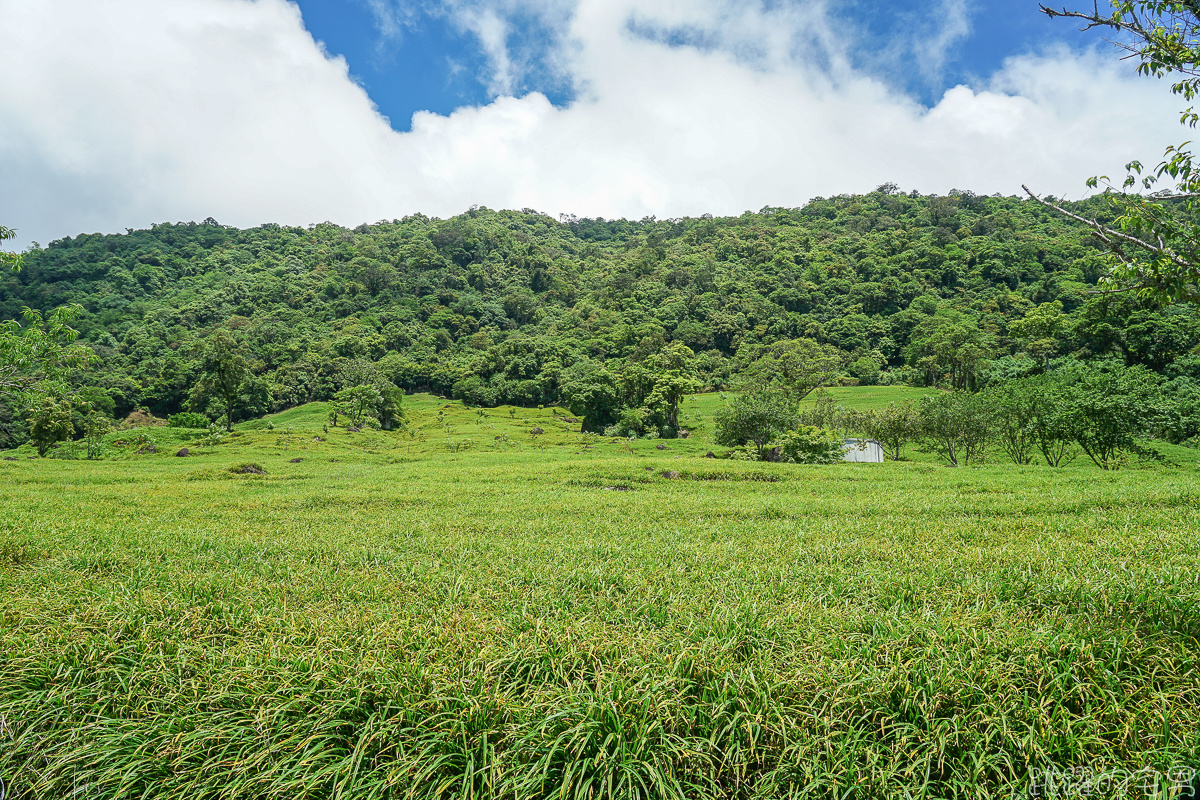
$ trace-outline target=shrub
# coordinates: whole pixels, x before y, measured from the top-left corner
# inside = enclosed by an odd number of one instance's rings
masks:
[[[81,456],[81,449],[79,443],[74,441],[65,441],[52,447],[44,454],[48,458],[62,460],[78,460]]]
[[[626,408],[621,410],[616,424],[605,428],[604,435],[623,438],[640,437],[646,432],[646,428],[642,413],[638,409]]]
[[[744,394],[735,398],[715,415],[715,442],[731,448],[753,443],[759,456],[768,442],[797,425],[799,421],[794,402],[781,392],[767,391],[758,391]]]
[[[30,415],[30,432],[31,440],[37,448],[38,455],[44,457],[52,446],[69,438],[74,432],[70,402],[45,396],[33,408]]]
[[[119,425],[119,429],[125,430],[137,427],[147,427],[162,426],[166,424],[166,421],[151,414],[148,409],[140,408],[130,413]]]
[[[809,464],[829,464],[843,461],[844,445],[843,437],[832,431],[809,425],[803,425],[795,429],[787,431],[768,446],[770,449],[779,448],[779,459],[786,463]]]
[[[168,417],[167,422],[168,427],[191,429],[207,429],[211,423],[209,419],[202,414],[194,412],[180,412],[182,413],[173,414]]]

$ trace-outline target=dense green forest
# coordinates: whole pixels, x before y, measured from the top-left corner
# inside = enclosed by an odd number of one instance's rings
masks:
[[[433,392],[481,406],[565,404],[599,430],[626,409],[647,405],[663,372],[688,375],[683,390],[733,386],[749,355],[776,341],[806,338],[846,353],[843,382],[945,385],[974,389],[1071,361],[1113,360],[1147,367],[1178,388],[1200,382],[1200,311],[1194,305],[1154,306],[1130,294],[1096,293],[1096,282],[1109,268],[1105,254],[1086,228],[1029,201],[955,191],[944,197],[906,194],[889,185],[866,195],[814,199],[802,208],[769,208],[735,217],[629,221],[547,216],[538,212],[474,209],[446,221],[420,215],[348,229],[329,223],[304,227],[262,226],[242,231],[215,222],[163,224],[122,234],[67,237],[26,253],[22,270],[0,277],[0,319],[19,318],[24,306],[44,311],[75,302],[85,310],[72,324],[99,359],[72,379],[94,405],[119,418],[141,407],[160,417],[187,409],[218,418],[223,407],[201,379],[214,332],[244,354],[254,378],[244,383],[235,415],[242,418],[330,397],[343,388],[368,383]],[[1103,197],[1070,207],[1105,222],[1113,214]],[[0,437],[20,438],[20,419],[4,409]]]

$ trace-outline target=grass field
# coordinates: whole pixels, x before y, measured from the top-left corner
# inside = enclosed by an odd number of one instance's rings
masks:
[[[113,433],[103,461],[37,460],[18,450],[0,468],[0,772],[7,798],[658,798],[885,798],[1077,796],[1085,776],[1105,776],[1088,797],[1183,796],[1178,771],[1200,767],[1200,472],[1196,450],[1170,451],[1174,464],[1106,473],[1081,460],[1063,470],[1005,465],[950,470],[930,461],[809,467],[707,459],[719,397],[706,394],[684,404],[688,440],[626,442],[581,435],[562,409],[478,411],[429,396],[408,398],[413,434],[326,430],[320,403],[249,424],[211,448],[177,430],[151,429],[159,453],[137,456],[136,431]],[[838,389],[838,400],[868,408],[916,390]]]

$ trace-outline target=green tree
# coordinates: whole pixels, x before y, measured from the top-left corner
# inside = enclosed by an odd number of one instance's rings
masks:
[[[235,414],[239,407],[247,403],[255,385],[254,375],[244,347],[230,330],[219,328],[204,341],[201,352],[202,376],[191,392],[191,402],[196,405],[215,403],[224,415],[227,431],[231,431]]]
[[[694,375],[694,352],[681,342],[673,342],[650,359],[654,375],[653,385],[645,401],[646,408],[655,416],[660,417],[664,437],[671,438],[677,435],[679,426],[679,407],[684,397],[699,390],[703,386]]]
[[[72,420],[72,407],[69,400],[46,396],[36,401],[31,408],[29,417],[31,439],[37,448],[39,456],[44,457],[50,448],[59,442],[69,439],[74,432],[74,426]]]
[[[376,417],[379,407],[384,403],[384,398],[380,391],[372,384],[361,384],[356,386],[348,387],[338,392],[335,398],[339,408],[349,419],[352,427],[360,427],[367,419]]]
[[[605,368],[594,368],[573,376],[564,383],[563,391],[567,405],[572,413],[582,418],[581,431],[586,432],[601,432],[618,420],[621,411],[620,392],[617,379]]]
[[[1062,345],[1063,336],[1068,324],[1068,318],[1064,315],[1062,301],[1056,301],[1043,303],[1028,312],[1019,320],[1012,321],[1009,325],[1009,334],[1024,344],[1026,351],[1044,367]]]
[[[1200,300],[1200,227],[1196,213],[1200,208],[1200,172],[1186,143],[1167,148],[1162,161],[1148,173],[1137,160],[1126,165],[1126,176],[1117,187],[1106,175],[1089,179],[1089,187],[1104,186],[1118,213],[1111,226],[1069,211],[1023,187],[1032,199],[1089,226],[1111,255],[1113,273],[1101,283],[1111,289],[1132,290],[1154,300]],[[1108,30],[1116,47],[1136,63],[1140,75],[1175,78],[1171,91],[1190,102],[1200,93],[1200,5],[1176,0],[1113,0],[1103,11],[1096,4],[1091,11],[1057,10],[1041,4],[1041,10],[1051,18],[1061,17],[1082,20],[1086,30],[1096,28]],[[1182,113],[1182,123],[1195,128],[1200,116],[1192,107]],[[1165,190],[1147,195],[1161,180],[1169,184]]]
[[[1078,453],[1067,423],[1073,409],[1070,398],[1065,391],[1065,384],[1061,374],[1049,373],[1022,379],[1025,397],[1033,403],[1033,414],[1027,421],[1028,434],[1049,467],[1055,468],[1065,466],[1075,459]]]
[[[765,446],[786,432],[799,426],[799,416],[794,403],[789,395],[779,391],[761,390],[742,394],[736,397],[715,415],[715,442],[721,446],[734,447],[753,443],[761,460]]]
[[[378,407],[378,416],[381,427],[385,430],[404,429],[407,424],[407,415],[403,407],[404,390],[394,386],[390,386],[380,390],[381,401]]]
[[[961,390],[939,392],[923,397],[919,406],[922,419],[920,441],[925,450],[940,455],[951,466],[969,465],[982,459],[991,436],[991,415],[984,396]]]
[[[813,395],[812,405],[799,412],[799,420],[801,424],[829,430],[844,431],[852,420],[855,414],[852,410],[838,404],[830,392],[820,388]]]
[[[903,447],[918,437],[921,431],[921,416],[916,406],[911,403],[902,403],[898,404],[893,402],[883,409],[878,409],[856,414],[849,422],[863,436],[878,441],[883,448],[886,456],[897,462],[902,456]]]
[[[1040,397],[1032,383],[1018,380],[989,387],[981,393],[981,397],[992,415],[991,423],[996,438],[1001,448],[1015,464],[1024,465],[1033,463],[1037,442],[1034,435],[1034,424],[1041,409]]]
[[[21,326],[15,319],[0,323],[0,402],[31,403],[45,396],[65,397],[73,393],[65,378],[71,370],[86,366],[96,359],[90,348],[73,343],[78,333],[68,324],[84,312],[81,306],[71,305],[55,309],[45,316],[33,309],[25,308],[23,314],[26,325]]]
[[[978,320],[960,311],[942,309],[936,314],[920,322],[913,331],[907,351],[910,363],[924,373],[927,386],[936,386],[944,382],[954,389],[976,390],[980,381],[980,376],[994,349],[992,337],[980,327]]]
[[[1131,455],[1143,459],[1158,459],[1161,455],[1141,441],[1147,433],[1161,426],[1164,420],[1169,419],[1173,410],[1171,401],[1161,389],[1159,376],[1142,366],[1125,367],[1102,364],[1077,366],[1065,374],[1064,400],[1061,423],[1067,433],[1096,465],[1106,470],[1116,470],[1125,464]]]
[[[90,461],[100,456],[104,436],[112,429],[113,421],[106,415],[97,411],[93,411],[86,418],[84,424],[84,438],[86,445],[87,457]]]
[[[832,384],[842,372],[850,358],[848,354],[832,345],[822,344],[808,337],[782,341],[752,350],[739,382],[748,387],[777,386],[797,403],[817,388]]]

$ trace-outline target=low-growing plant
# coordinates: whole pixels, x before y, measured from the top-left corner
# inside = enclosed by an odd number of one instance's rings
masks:
[[[167,426],[175,428],[196,429],[206,429],[210,426],[211,422],[205,415],[195,412],[181,412],[168,416],[167,421]]]
[[[119,429],[124,430],[143,427],[156,427],[166,425],[166,420],[156,417],[147,409],[143,408],[139,408],[127,415],[119,425]]]
[[[844,446],[844,438],[836,432],[810,425],[802,425],[797,428],[783,433],[765,448],[765,452],[772,452],[778,449],[779,460],[785,463],[808,464],[832,464],[843,460]]]
[[[87,451],[82,448],[79,442],[67,440],[51,447],[45,454],[46,458],[61,460],[77,460]]]
[[[222,427],[215,423],[209,425],[207,433],[198,441],[200,445],[207,448],[215,448],[224,438],[226,433]]]

